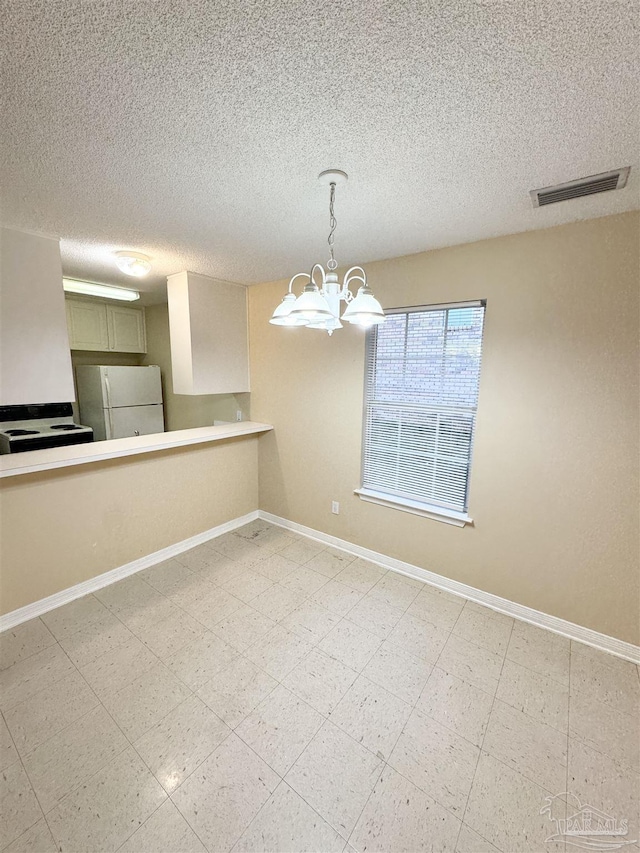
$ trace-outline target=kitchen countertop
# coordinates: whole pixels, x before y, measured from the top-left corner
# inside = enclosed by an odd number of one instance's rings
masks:
[[[211,426],[133,437],[30,451],[21,453],[0,455],[0,478],[11,477],[58,468],[63,468],[116,458],[135,455],[195,444],[212,442],[232,438],[263,433],[273,429],[273,425],[249,421],[244,421],[216,426]]]

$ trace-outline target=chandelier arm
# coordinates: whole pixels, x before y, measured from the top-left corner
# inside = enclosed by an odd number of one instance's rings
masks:
[[[356,278],[363,282],[366,286],[366,272],[362,267],[358,266],[352,266],[346,273],[344,277],[344,281],[345,285],[349,282],[352,275],[355,271],[359,271],[362,274]]]
[[[318,286],[315,281],[314,276],[316,269],[320,271],[322,283],[319,290],[324,290],[325,282],[325,273],[324,269],[322,265],[316,262],[312,268],[309,277],[310,282],[314,283]]]
[[[366,279],[363,277],[358,275],[354,275],[347,281],[346,278],[344,284],[346,287],[348,283],[349,284],[354,281],[358,281],[362,283],[362,286],[366,286]]]
[[[310,279],[310,278],[309,274],[305,273],[296,273],[291,279],[289,283],[288,289],[288,293],[292,293],[293,292],[292,285],[293,287],[293,282],[299,277],[305,277],[306,279]]]
[[[348,305],[354,298],[349,286],[353,282],[360,282],[363,286],[367,287],[366,272],[361,266],[352,266],[346,273],[343,279],[343,285],[341,295],[341,297]]]

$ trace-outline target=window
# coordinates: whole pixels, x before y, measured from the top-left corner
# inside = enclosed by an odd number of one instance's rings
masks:
[[[363,464],[363,486],[356,492],[363,498],[459,524],[467,523],[467,495],[478,394],[484,314],[484,302],[389,310],[386,322],[367,332]]]

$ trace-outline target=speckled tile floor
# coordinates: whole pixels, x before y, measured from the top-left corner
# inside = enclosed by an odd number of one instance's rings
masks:
[[[0,708],[2,712],[0,820],[1,850],[146,853],[285,851],[453,851],[467,853],[566,850],[563,838],[551,840],[558,820],[586,805],[628,825],[626,850],[638,851],[640,681],[637,666],[523,623],[257,520],[243,528],[1,634]]]

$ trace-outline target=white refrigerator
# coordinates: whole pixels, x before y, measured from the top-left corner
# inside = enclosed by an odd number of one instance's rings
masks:
[[[125,366],[81,365],[76,368],[76,379],[81,423],[93,427],[95,440],[113,439],[164,432],[163,403],[160,369],[157,365],[143,366]]]

